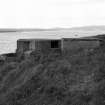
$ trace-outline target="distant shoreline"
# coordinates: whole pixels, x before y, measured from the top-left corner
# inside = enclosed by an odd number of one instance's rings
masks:
[[[105,26],[103,25],[99,25],[101,26],[84,26],[78,27],[64,28],[59,27],[55,28],[0,28],[0,33],[14,32],[22,32],[29,31],[27,32],[34,31],[51,31],[64,30],[81,30],[90,31],[101,30],[105,30]]]

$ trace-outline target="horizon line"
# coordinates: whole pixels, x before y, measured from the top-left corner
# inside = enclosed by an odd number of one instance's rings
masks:
[[[64,28],[66,27],[59,27],[45,28],[0,28],[0,32],[2,33],[3,32],[18,32],[31,31],[46,31],[49,30],[47,31],[57,30],[61,30],[65,29],[63,30],[70,29],[75,29],[84,28],[95,27],[99,28],[97,27],[105,27],[105,25],[89,25],[85,26],[81,26],[71,27]]]

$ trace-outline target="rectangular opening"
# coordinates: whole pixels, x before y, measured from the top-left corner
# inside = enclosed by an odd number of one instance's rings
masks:
[[[30,42],[29,41],[25,41],[24,44],[24,51],[26,51],[30,49],[29,46],[30,46]]]
[[[52,40],[51,43],[51,48],[59,48],[59,41],[55,40]]]

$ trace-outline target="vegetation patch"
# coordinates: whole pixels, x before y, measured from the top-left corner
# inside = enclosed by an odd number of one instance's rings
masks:
[[[104,51],[100,48],[101,49],[93,49],[95,50],[85,52],[80,50],[76,53],[68,54],[64,56],[62,56],[56,53],[44,54],[41,53],[31,54],[31,56],[25,59],[21,58],[21,57],[16,61],[10,62],[6,62],[2,65],[0,65],[0,105],[104,105],[105,103],[105,73],[105,55]]]

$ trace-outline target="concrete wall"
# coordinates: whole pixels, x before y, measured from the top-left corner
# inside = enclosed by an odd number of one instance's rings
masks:
[[[17,52],[22,52],[26,51],[30,49],[30,42],[28,41],[17,41]],[[28,45],[28,43],[29,43],[29,44]]]
[[[22,52],[26,51],[26,49],[30,50],[34,50],[39,51],[40,49],[41,52],[45,52],[46,53],[52,51],[50,50],[54,50],[54,48],[51,48],[51,41],[54,41],[52,40],[20,40],[22,41],[17,41],[17,52]],[[57,49],[61,49],[61,41],[59,39],[59,45],[60,47]],[[29,42],[29,45],[26,44],[26,42]],[[57,39],[57,41],[58,41],[58,40]]]
[[[17,51],[15,52],[23,52],[23,42],[21,41],[17,41]]]
[[[51,40],[43,40],[39,41],[36,41],[36,50],[39,50],[45,53],[49,52],[56,49],[56,48],[51,48]],[[59,39],[59,46],[61,46],[61,41]],[[58,48],[57,49],[62,49],[60,48],[62,47]]]
[[[64,52],[69,51],[67,52],[80,49],[92,49],[100,46],[100,41],[98,40],[82,40],[84,39],[80,40],[81,39],[77,40],[79,39],[74,40],[70,39],[61,39],[63,40],[62,44],[63,43],[62,47]]]
[[[29,49],[31,50],[35,50],[36,48],[35,44],[35,40],[31,40],[33,41],[30,41]]]
[[[68,52],[80,49],[92,49],[100,46],[100,43],[101,41],[97,39],[78,39],[64,38],[65,39],[57,40],[59,43],[59,48],[51,48],[51,41],[55,41],[53,40],[35,40],[37,39],[33,40],[35,39],[29,40],[25,40],[17,41],[17,48],[18,52],[22,52],[26,51],[27,48],[29,50],[27,51],[32,50],[36,50],[34,51],[40,50],[40,51],[45,53],[50,52],[55,50],[55,49],[60,51],[62,50],[64,52],[68,51],[66,52]],[[29,45],[25,43],[25,42],[29,42]]]

